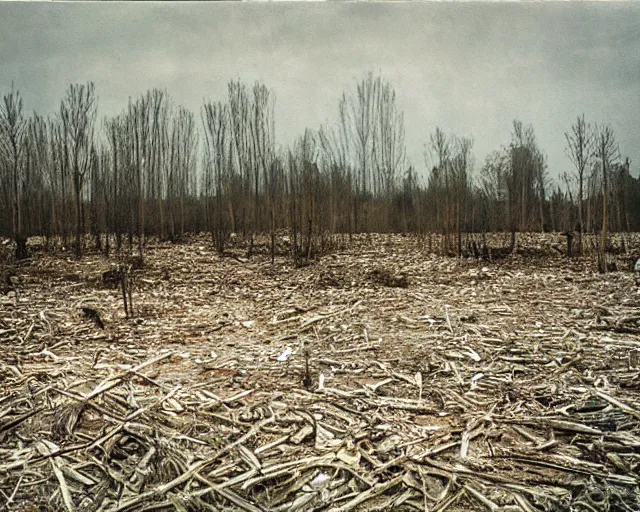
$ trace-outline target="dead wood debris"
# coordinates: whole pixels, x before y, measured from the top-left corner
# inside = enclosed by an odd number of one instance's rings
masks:
[[[101,329],[105,328],[104,324],[101,319],[99,313],[96,309],[84,306],[80,309],[82,309],[83,315],[88,319],[92,321]]]
[[[369,275],[374,283],[384,286],[389,287],[407,288],[409,285],[409,281],[406,275],[402,274],[397,275],[385,268],[376,268],[371,271]]]
[[[136,278],[136,317],[125,319],[118,290],[99,286],[107,262],[89,257],[80,262],[47,256],[18,272],[22,291],[0,296],[0,505],[8,510],[121,511],[165,510],[326,511],[384,510],[475,511],[639,511],[640,415],[640,298],[631,273],[597,274],[594,263],[561,257],[526,265],[517,253],[496,264],[436,257],[423,252],[423,240],[373,235],[311,267],[298,269],[283,261],[273,267],[260,257],[242,263],[219,257],[202,241],[152,247]],[[407,287],[374,286],[371,273],[380,268],[408,277]],[[78,307],[97,303],[107,329],[80,320]],[[172,269],[170,283],[162,275],[167,266]],[[340,286],[317,278],[329,274]],[[80,280],[65,279],[66,275],[88,276]]]

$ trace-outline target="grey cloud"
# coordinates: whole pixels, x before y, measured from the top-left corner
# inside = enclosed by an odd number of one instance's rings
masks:
[[[480,164],[488,152],[508,142],[514,117],[533,124],[554,175],[571,169],[563,150],[563,133],[581,111],[593,122],[609,122],[615,126],[622,151],[637,164],[640,160],[640,4],[434,4],[430,3],[370,4],[277,4],[45,3],[29,4],[1,3],[0,8],[0,88],[7,90],[13,80],[22,91],[27,109],[43,113],[54,112],[69,82],[94,80],[99,94],[101,114],[112,114],[125,107],[129,96],[136,96],[150,87],[166,88],[177,102],[197,111],[203,98],[224,99],[228,79],[261,80],[277,91],[276,126],[281,143],[288,144],[308,126],[315,128],[321,123],[335,120],[340,93],[368,70],[379,71],[394,83],[405,117],[409,154],[415,166],[422,168],[422,146],[435,126],[474,137],[476,160]]]

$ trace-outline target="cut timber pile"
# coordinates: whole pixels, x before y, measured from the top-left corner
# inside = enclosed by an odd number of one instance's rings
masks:
[[[102,274],[111,268],[108,260],[93,254],[78,262],[59,255],[35,255],[30,265],[15,269],[16,289],[0,296],[0,509],[74,511],[210,510],[281,511],[419,510],[436,511],[640,511],[640,297],[631,272],[598,274],[592,261],[554,256],[528,259],[520,253],[492,263],[439,257],[426,253],[424,239],[385,236],[360,237],[346,250],[299,269],[282,260],[219,258],[202,237],[186,245],[150,244],[147,260],[132,276],[134,316],[125,320],[119,290],[102,284]],[[406,286],[387,286],[378,278],[386,267],[388,275],[406,277]],[[310,351],[311,389],[303,387],[305,348]],[[104,330],[82,311],[96,310]],[[637,251],[640,240],[636,235],[626,242]]]

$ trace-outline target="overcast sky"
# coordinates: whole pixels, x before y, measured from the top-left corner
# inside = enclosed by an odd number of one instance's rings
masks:
[[[370,70],[380,73],[395,85],[400,107],[404,110],[409,158],[420,169],[424,169],[423,145],[435,127],[473,138],[477,170],[488,152],[508,143],[514,117],[533,125],[553,176],[572,169],[564,151],[564,133],[582,111],[591,122],[613,124],[623,154],[632,158],[632,171],[637,175],[640,159],[640,3],[537,3],[533,4],[351,3],[276,4],[252,3],[0,3],[0,91],[5,94],[14,80],[23,95],[26,110],[46,114],[55,112],[69,82],[95,81],[102,115],[117,113],[134,97],[153,87],[166,88],[176,103],[184,105],[198,113],[203,99],[224,100],[229,79],[240,78],[250,83],[261,80],[276,92],[276,129],[279,143],[288,145],[307,127],[317,128],[321,123],[336,121],[339,95]]]

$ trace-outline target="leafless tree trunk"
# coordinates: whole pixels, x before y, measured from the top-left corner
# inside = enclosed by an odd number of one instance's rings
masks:
[[[227,193],[225,184],[229,180],[226,167],[229,161],[227,150],[229,146],[227,141],[229,130],[229,116],[227,107],[221,103],[214,104],[206,103],[203,108],[202,116],[204,125],[206,165],[204,193],[209,207],[210,229],[213,241],[219,253],[224,252],[224,245],[227,235],[227,224],[224,219],[225,211],[225,197]],[[215,207],[211,204],[215,200]]]
[[[546,230],[545,228],[544,207],[546,196],[545,191],[547,179],[545,155],[540,151],[536,151],[534,156],[536,172],[536,178],[538,193],[538,198],[540,222],[540,230],[543,234]]]
[[[593,134],[590,125],[585,122],[584,114],[576,119],[576,123],[572,125],[571,132],[565,132],[566,146],[565,150],[575,167],[578,181],[578,220],[579,224],[578,241],[578,248],[579,254],[582,254],[583,246],[584,218],[583,219],[584,186],[585,172],[589,166],[593,152]]]
[[[436,229],[442,229],[442,249],[445,253],[448,252],[450,245],[449,235],[450,223],[450,192],[449,188],[450,174],[450,162],[451,150],[450,143],[441,128],[437,128],[430,140],[431,149],[433,153],[433,157],[437,163],[432,170],[431,178],[434,191],[434,198],[436,206],[436,212],[437,222],[442,222],[441,226],[437,226]]]
[[[377,102],[375,123],[373,129],[372,141],[373,165],[375,172],[374,201],[377,196],[382,196],[385,206],[386,218],[382,225],[385,230],[390,231],[392,227],[392,201],[397,179],[406,166],[406,152],[403,114],[397,108],[395,91],[390,83],[379,80],[376,97]]]
[[[380,77],[374,77],[373,73],[368,73],[362,81],[357,84],[355,96],[343,96],[343,120],[349,120],[349,130],[345,130],[351,134],[354,143],[355,157],[357,164],[358,172],[355,179],[356,188],[355,192],[354,215],[355,231],[368,231],[368,226],[366,209],[361,209],[361,203],[368,199],[370,184],[370,165],[372,158],[374,134],[378,106],[377,97],[381,87],[382,81]],[[360,213],[364,214],[360,225]]]
[[[451,162],[451,176],[453,183],[453,191],[455,214],[455,227],[457,238],[456,254],[459,258],[462,253],[462,213],[463,209],[466,204],[467,197],[470,186],[471,158],[471,153],[472,143],[471,139],[466,138],[456,139],[454,141],[454,153]]]
[[[610,126],[606,125],[597,129],[597,157],[600,162],[602,174],[602,225],[600,243],[601,259],[602,270],[607,273],[607,264],[605,255],[607,246],[608,217],[609,179],[609,170],[610,166],[618,156],[618,149],[613,130]]]
[[[26,244],[27,240],[23,228],[23,213],[22,208],[23,192],[21,170],[22,157],[24,153],[25,133],[25,121],[22,114],[22,100],[18,91],[12,86],[11,92],[3,97],[3,101],[0,107],[0,154],[7,163],[10,170],[12,189],[13,235],[16,245],[16,259],[23,259],[27,257]]]
[[[93,83],[83,84],[71,84],[60,108],[60,117],[62,122],[65,147],[69,149],[67,157],[72,174],[76,211],[75,254],[79,259],[82,255],[83,216],[83,203],[82,199],[84,179],[90,165],[91,150],[96,113],[97,109],[95,91]]]

